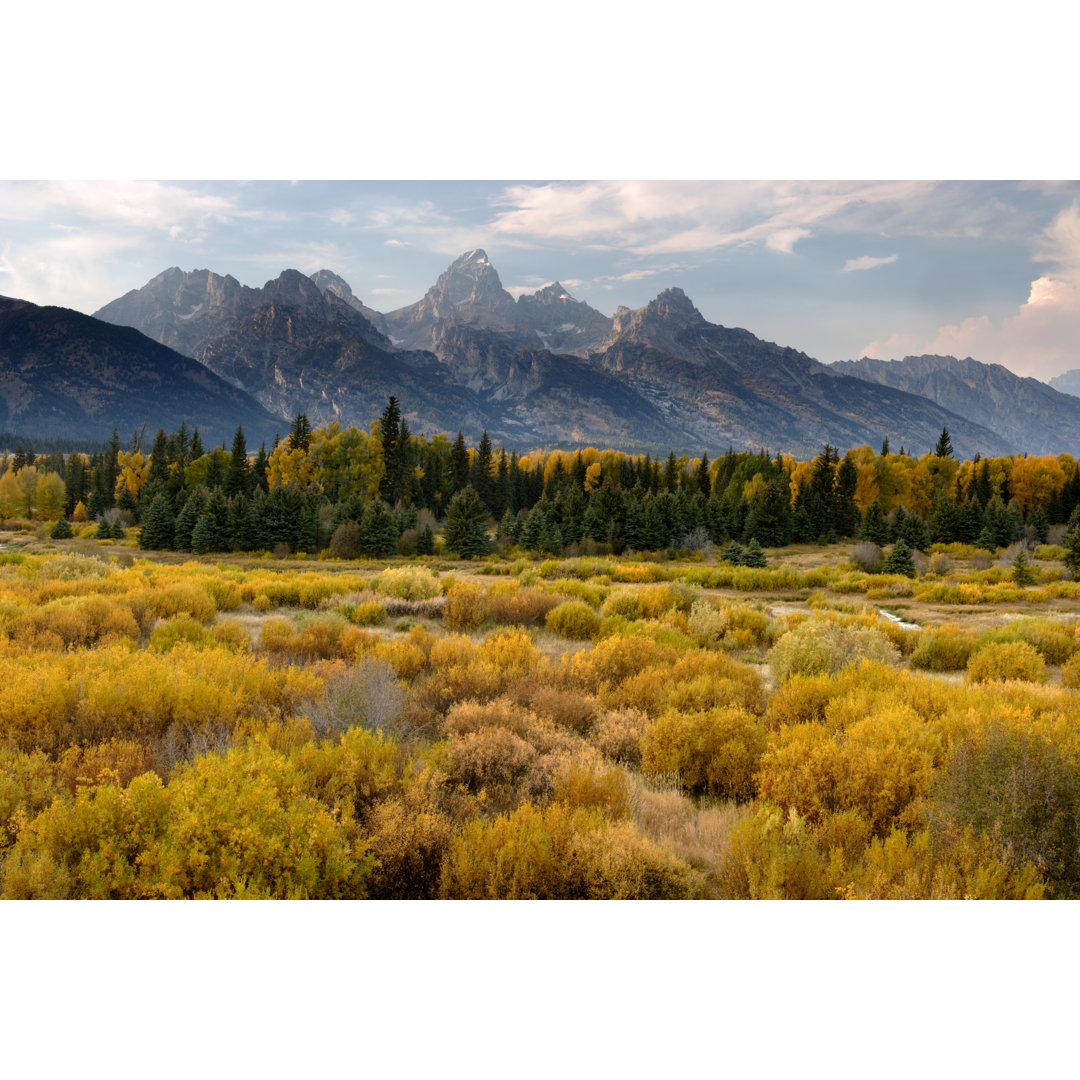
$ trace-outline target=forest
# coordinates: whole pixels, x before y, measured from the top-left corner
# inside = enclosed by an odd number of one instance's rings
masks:
[[[1069,456],[955,460],[945,430],[934,454],[918,457],[865,447],[804,462],[765,452],[662,461],[605,450],[508,453],[489,444],[411,436],[394,400],[370,430],[310,427],[301,415],[281,443],[251,455],[239,430],[230,449],[202,447],[196,428],[85,452],[17,448],[0,476],[0,895],[11,898],[629,898],[680,899],[1077,898],[1080,888],[1080,474]]]

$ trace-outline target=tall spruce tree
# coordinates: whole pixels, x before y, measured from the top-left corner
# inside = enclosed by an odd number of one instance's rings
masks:
[[[169,498],[164,492],[157,494],[150,504],[144,516],[139,535],[139,547],[144,550],[170,550],[173,546],[175,525]]]
[[[947,458],[953,455],[953,448],[947,427],[943,427],[934,451],[935,455],[940,458]]]
[[[444,532],[444,541],[447,549],[466,559],[485,556],[489,550],[486,526],[488,511],[473,488],[467,485],[454,496],[448,508]]]
[[[226,496],[249,495],[254,485],[251,467],[247,454],[246,440],[241,426],[238,426],[232,443],[231,458],[229,466],[223,481],[223,491]]]

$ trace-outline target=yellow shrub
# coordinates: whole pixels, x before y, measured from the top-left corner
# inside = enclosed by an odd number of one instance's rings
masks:
[[[1070,660],[1063,664],[1061,670],[1062,684],[1067,687],[1074,689],[1080,689],[1080,653],[1076,653]]]
[[[833,619],[816,616],[806,620],[782,636],[770,652],[770,662],[778,680],[783,681],[797,674],[836,673],[848,664],[863,660],[887,663],[899,663],[900,653],[882,633],[869,627],[845,626]]]
[[[600,616],[587,604],[581,601],[568,601],[557,606],[548,613],[545,620],[548,628],[557,634],[576,640],[587,640],[595,636],[600,627]]]
[[[474,629],[482,623],[487,614],[486,604],[483,586],[459,581],[453,585],[447,595],[443,614],[447,627],[453,630],[466,631]]]
[[[967,664],[967,680],[972,683],[1003,680],[1018,680],[1037,683],[1045,682],[1047,677],[1043,659],[1033,647],[1025,642],[1014,642],[988,645],[973,655]]]
[[[215,644],[215,637],[200,623],[193,619],[181,616],[164,621],[150,634],[149,647],[158,652],[167,652],[179,643],[186,643],[196,648],[201,648]]]
[[[372,588],[379,592],[392,597],[408,600],[432,599],[442,594],[441,585],[437,576],[429,569],[419,566],[404,566],[385,569],[370,582]]]
[[[668,712],[646,727],[641,739],[642,769],[649,773],[668,774],[677,773],[682,786],[688,791],[706,791],[722,797],[743,800],[751,798],[754,790],[753,777],[765,745],[765,731],[760,719],[735,705],[706,712],[688,713]]]
[[[589,742],[606,756],[614,760],[636,766],[640,765],[642,757],[640,740],[650,720],[646,713],[634,709],[606,710],[599,717],[589,734]]]
[[[527,804],[507,816],[470,822],[453,841],[443,865],[440,893],[443,898],[514,899],[673,899],[691,896],[696,884],[690,867],[660,850],[627,823],[610,824],[594,811],[572,809],[558,802],[543,810]]]
[[[630,676],[648,666],[672,660],[676,651],[640,637],[611,637],[603,640],[589,650],[575,654],[569,661],[570,676],[583,688],[595,693],[605,686],[617,686]]]

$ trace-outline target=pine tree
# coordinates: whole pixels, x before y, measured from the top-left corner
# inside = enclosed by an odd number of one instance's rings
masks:
[[[1063,562],[1071,580],[1080,580],[1080,519],[1067,529],[1063,542],[1066,551]],[[1072,516],[1077,517],[1077,510]]]
[[[849,537],[857,534],[861,523],[859,510],[855,500],[858,478],[858,469],[849,451],[837,468],[835,480],[835,530],[841,536]]]
[[[444,533],[444,541],[447,548],[466,559],[488,555],[488,540],[485,528],[488,512],[473,488],[467,485],[453,497],[448,509]]]
[[[226,496],[248,495],[251,491],[253,486],[253,479],[251,466],[248,460],[246,444],[242,426],[238,426],[232,445],[230,465],[223,481],[223,490]]]
[[[394,505],[401,494],[402,480],[398,450],[400,431],[401,415],[396,397],[390,395],[388,404],[381,414],[380,422],[384,469],[379,488],[380,497],[390,505]]]
[[[1011,576],[1013,583],[1022,588],[1034,584],[1036,579],[1035,575],[1027,559],[1024,549],[1022,545],[1012,563]]]
[[[767,561],[761,546],[756,537],[753,537],[749,542],[743,554],[742,561],[744,566],[756,568],[763,568],[767,566]]]
[[[205,455],[205,451],[197,425],[193,430],[190,448],[190,460],[193,461]]]
[[[265,442],[263,442],[256,457],[253,468],[253,476],[256,486],[264,492],[269,490],[268,477],[268,456],[265,449]]]
[[[953,455],[953,448],[947,427],[943,427],[942,431],[934,451],[935,455],[940,458],[947,458]]]
[[[889,574],[899,574],[912,578],[916,576],[916,571],[914,563],[912,549],[905,539],[901,537],[896,542],[885,562],[883,568],[883,572]]]
[[[191,544],[192,551],[197,554],[205,554],[211,550],[213,543],[213,528],[208,514],[204,513],[199,518],[192,533]]]
[[[875,499],[868,507],[862,521],[859,535],[860,539],[869,541],[881,546],[887,545],[889,538],[889,531],[883,508],[880,502]]]
[[[170,502],[166,494],[160,493],[153,499],[144,515],[139,535],[139,547],[144,550],[170,550],[173,546],[175,526]]]
[[[712,489],[707,453],[703,451],[697,472],[697,484],[698,490],[706,499],[710,497]]]
[[[311,426],[306,414],[300,413],[295,418],[291,426],[288,444],[289,450],[302,449],[305,453],[309,450],[312,434]]]
[[[418,555],[433,555],[435,550],[434,535],[430,525],[425,524],[418,534],[416,551]]]
[[[49,534],[52,539],[67,539],[72,538],[74,534],[71,525],[65,517],[61,516],[52,529]]]
[[[883,438],[880,456],[885,458],[889,453],[889,441],[887,437]]]
[[[191,550],[193,531],[203,511],[205,504],[205,492],[201,489],[197,489],[187,499],[176,518],[173,541],[176,550]]]
[[[453,445],[450,455],[450,474],[452,494],[456,494],[464,489],[469,484],[469,458],[467,449],[465,444],[463,432],[459,430],[458,435]]]
[[[735,565],[742,565],[744,560],[745,552],[744,548],[737,542],[732,540],[719,552],[719,562],[729,562]]]
[[[493,457],[493,448],[488,434],[485,430],[477,450],[471,471],[471,484],[485,507],[491,510],[493,481],[491,469]]]

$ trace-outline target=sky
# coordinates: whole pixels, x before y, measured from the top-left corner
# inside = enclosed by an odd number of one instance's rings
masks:
[[[386,312],[418,300],[455,256],[474,248],[485,248],[505,287],[516,296],[558,279],[574,295],[610,316],[618,305],[640,307],[666,287],[681,286],[709,321],[742,328],[830,363],[865,355],[888,359],[929,352],[965,356],[1044,379],[1080,365],[1080,182],[898,181],[622,181],[336,181],[332,182],[48,181],[0,181],[0,294],[92,312],[169,267],[206,268],[257,287],[289,267],[309,274],[326,267],[340,274],[367,305]]]

